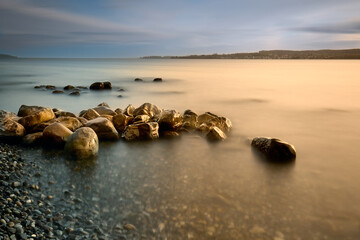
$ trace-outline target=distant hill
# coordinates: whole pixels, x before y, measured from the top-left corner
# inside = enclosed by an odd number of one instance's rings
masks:
[[[15,59],[18,57],[10,55],[6,54],[0,54],[0,59]]]
[[[245,53],[220,54],[204,55],[173,56],[167,57],[154,56],[144,57],[145,58],[160,58],[183,59],[360,59],[360,49],[346,49],[342,50],[306,50],[302,51],[284,50],[265,50],[257,52]]]

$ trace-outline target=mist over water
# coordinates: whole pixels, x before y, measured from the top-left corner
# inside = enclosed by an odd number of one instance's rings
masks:
[[[105,101],[113,108],[125,108],[129,103],[138,106],[147,101],[165,109],[175,109],[181,112],[190,109],[200,114],[206,111],[228,117],[233,123],[232,133],[226,141],[213,145],[200,137],[185,135],[180,139],[130,143],[124,141],[101,143],[97,160],[84,166],[76,162],[68,162],[60,155],[46,154],[40,148],[27,151],[28,158],[36,158],[48,168],[49,173],[58,183],[57,188],[65,188],[73,184],[79,195],[97,208],[99,220],[107,222],[109,230],[115,225],[124,221],[133,224],[140,233],[150,237],[173,239],[358,239],[360,235],[360,164],[359,157],[360,125],[360,62],[356,60],[134,60],[102,60],[29,59],[25,60],[0,61],[0,108],[17,113],[20,104],[56,107],[76,113]],[[271,164],[261,159],[249,146],[248,139],[257,136],[268,136],[280,138],[294,145],[297,151],[296,163],[283,165]],[[56,95],[44,90],[34,89],[35,85],[50,84],[62,88],[69,84],[76,86],[87,86],[96,81],[111,81],[114,90],[97,92],[84,90],[78,98],[62,94]],[[154,77],[162,77],[164,81],[160,83],[151,82]],[[134,82],[134,78],[142,78],[145,82]]]

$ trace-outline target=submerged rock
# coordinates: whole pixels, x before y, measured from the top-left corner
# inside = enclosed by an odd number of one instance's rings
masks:
[[[142,82],[144,80],[140,78],[135,78],[134,81],[137,82]]]
[[[71,85],[68,85],[64,87],[64,90],[71,90],[75,88],[75,87]]]
[[[123,136],[127,141],[140,140],[154,139],[159,138],[159,134],[158,132],[159,126],[157,122],[150,122],[148,123],[132,124],[127,126],[124,131]]]
[[[53,123],[44,129],[43,134],[44,144],[51,144],[60,145],[65,144],[68,138],[73,132],[63,125],[64,124],[58,123]]]
[[[296,151],[294,146],[290,144],[279,139],[274,138],[262,137],[257,137],[252,140],[251,145],[254,148],[258,150],[266,156],[269,160],[278,161],[290,161],[295,160],[296,156]]]
[[[99,141],[97,135],[94,130],[88,127],[82,127],[84,128],[77,129],[68,139],[65,146],[65,151],[71,156],[76,159],[83,159],[92,158],[96,156],[98,152],[99,145]]]
[[[111,82],[107,81],[102,83],[104,84],[104,89],[112,89],[112,85]]]
[[[37,124],[48,121],[55,118],[55,115],[51,108],[35,107],[22,105],[20,108],[19,113],[22,113],[18,115],[20,116],[25,116],[20,119],[19,118],[19,123],[25,127],[26,128],[31,127]],[[29,107],[29,110],[25,110],[26,107]],[[37,111],[33,110],[35,109],[39,109]]]
[[[64,93],[64,91],[59,90],[55,90],[51,93],[58,94]]]
[[[99,104],[98,105],[98,106],[102,106],[110,108],[111,107],[107,104],[109,103],[103,102]]]
[[[155,78],[154,77],[153,82],[162,82],[163,81],[162,78]]]
[[[71,96],[80,96],[80,92],[78,91],[74,91],[69,94]]]
[[[96,133],[97,134],[99,139],[110,140],[115,140],[119,139],[119,135],[112,122],[110,121],[106,118],[102,117],[98,117],[98,118],[88,121],[85,126],[88,127],[92,128]]]

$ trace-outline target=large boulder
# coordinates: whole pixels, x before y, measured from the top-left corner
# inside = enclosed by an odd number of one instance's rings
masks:
[[[251,146],[259,151],[264,154],[267,159],[280,162],[289,161],[295,160],[296,156],[296,151],[294,146],[290,144],[279,139],[266,137],[257,137],[257,138],[252,139]]]
[[[42,143],[51,145],[53,144],[56,145],[61,145],[65,144],[68,138],[73,132],[63,125],[64,124],[58,123],[53,123],[44,129],[43,134],[43,138],[44,142]]]
[[[106,118],[102,117],[98,117],[98,118],[88,121],[85,126],[88,127],[92,128],[96,133],[99,139],[108,140],[115,140],[119,139],[119,135],[112,122],[110,121]]]
[[[99,115],[109,115],[113,116],[116,115],[116,111],[115,113],[113,110],[106,106],[98,106],[91,109],[95,110]]]
[[[26,128],[51,120],[55,118],[55,115],[51,108],[43,108],[41,107],[36,110],[30,109],[28,109],[29,111],[24,110],[23,112],[21,109],[24,105],[22,105],[19,111],[19,116],[23,116],[18,122]],[[30,106],[30,108],[34,108],[32,107]]]
[[[206,136],[209,141],[219,141],[224,140],[226,139],[226,135],[225,134],[221,129],[217,127],[214,127],[210,129]]]
[[[97,155],[99,147],[99,141],[97,135],[94,130],[88,127],[82,127],[84,128],[77,129],[68,139],[65,145],[65,150],[67,154],[76,159],[86,159],[95,157]]]
[[[134,110],[133,114],[134,116],[141,115],[147,115],[151,118],[155,116],[160,115],[161,111],[156,105],[149,103],[144,103],[139,107]]]
[[[159,127],[161,131],[167,131],[176,130],[182,126],[182,117],[180,113],[174,110],[166,110],[161,112],[158,123],[159,123]]]
[[[14,120],[9,116],[2,118],[0,118],[0,138],[16,138],[24,136],[26,131],[25,130],[24,126],[23,126]]]
[[[113,117],[113,123],[116,129],[119,133],[121,133],[123,132],[125,128],[128,124],[131,119],[132,118],[122,113],[119,113]]]
[[[38,106],[33,106],[21,105],[18,111],[18,114],[16,114],[20,117],[23,117],[28,116],[45,109],[44,107]]]
[[[97,111],[96,111],[93,109],[87,109],[89,110],[84,110],[79,113],[79,116],[85,118],[85,119],[90,120],[94,119],[101,116],[100,115]]]
[[[157,122],[150,122],[148,123],[132,124],[127,126],[124,131],[123,136],[127,141],[140,140],[147,140],[159,138],[159,131],[158,133],[159,126]]]

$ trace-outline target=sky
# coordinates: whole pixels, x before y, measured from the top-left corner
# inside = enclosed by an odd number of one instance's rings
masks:
[[[360,0],[354,0],[163,0],[0,0],[0,52],[23,57],[112,57],[171,56],[177,55],[250,52],[262,50],[285,49],[299,50],[360,48]]]

